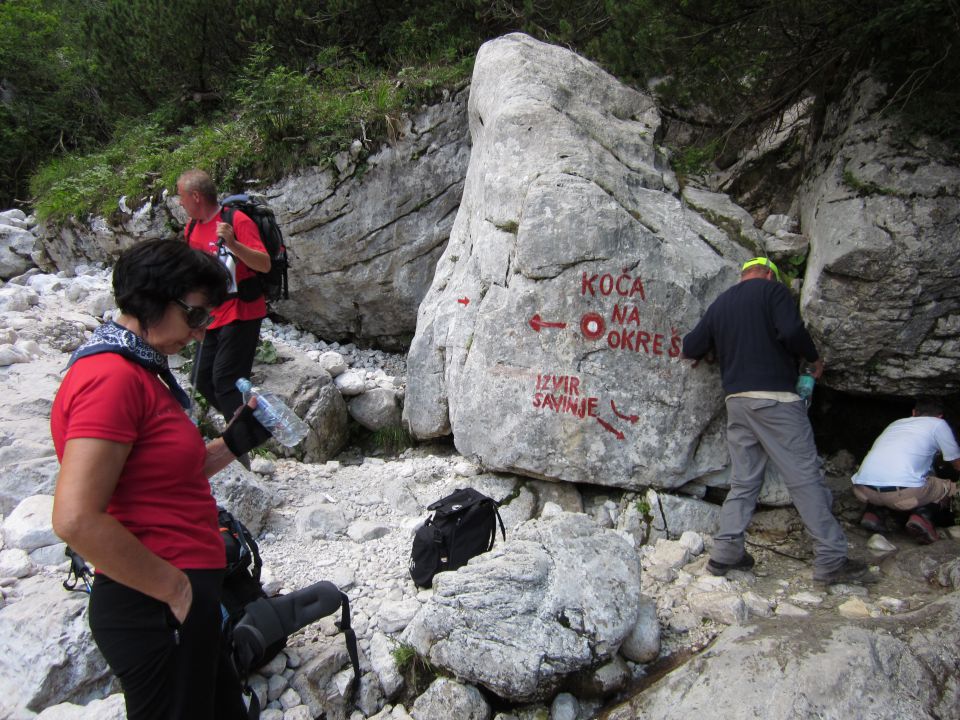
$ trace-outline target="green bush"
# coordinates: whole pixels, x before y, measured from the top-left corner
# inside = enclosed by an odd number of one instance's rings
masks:
[[[29,189],[37,201],[35,209],[39,219],[64,223],[68,218],[115,212],[117,199],[124,195],[132,208],[175,188],[176,179],[187,168],[200,167],[210,171],[223,191],[244,189],[244,181],[253,175],[266,182],[298,168],[328,162],[336,152],[346,149],[354,139],[365,137],[370,144],[386,140],[397,126],[399,116],[419,103],[435,99],[441,90],[454,87],[468,76],[472,61],[404,68],[395,75],[363,64],[360,60],[346,58],[334,47],[322,54],[326,68],[313,77],[271,64],[271,48],[258,45],[231,95],[236,112],[170,131],[164,127],[173,114],[167,106],[158,110],[145,121],[127,123],[116,131],[112,143],[98,153],[57,157],[49,161],[34,175]]]

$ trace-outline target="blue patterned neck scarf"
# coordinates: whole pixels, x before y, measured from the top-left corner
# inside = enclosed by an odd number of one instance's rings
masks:
[[[188,411],[191,406],[190,398],[177,382],[168,365],[167,357],[153,348],[133,332],[111,321],[102,325],[95,330],[91,338],[81,345],[71,356],[67,369],[80,358],[107,352],[116,353],[155,374],[165,383],[181,406]]]

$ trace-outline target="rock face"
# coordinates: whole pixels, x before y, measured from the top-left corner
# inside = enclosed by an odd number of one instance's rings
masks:
[[[32,716],[26,709],[38,711],[53,703],[68,701],[82,704],[105,695],[113,680],[89,632],[86,614],[88,596],[83,593],[67,593],[56,580],[36,577],[22,581],[20,591],[30,597],[29,602],[13,602],[0,609],[0,716],[20,719]]]
[[[338,157],[334,167],[303,172],[265,190],[263,194],[276,213],[291,259],[289,299],[275,304],[276,312],[327,339],[349,339],[393,349],[405,349],[414,331],[417,308],[429,286],[438,259],[448,239],[460,198],[470,150],[466,124],[465,91],[403,120],[395,142],[362,161],[347,152]],[[122,250],[141,240],[169,236],[172,227],[183,226],[188,220],[180,207],[167,197],[129,212],[116,212],[108,219],[96,217],[59,227],[41,226],[38,231],[43,248],[57,269],[68,270],[89,262],[111,263]],[[0,247],[5,233],[17,233],[34,240],[27,231],[5,226],[0,231]],[[0,256],[0,277],[4,277],[4,258]]]
[[[0,213],[0,278],[8,279],[24,272],[34,265],[33,255],[36,249],[37,239],[30,229],[33,223],[29,221],[24,213],[18,210],[7,210]]]
[[[720,384],[714,369],[680,362],[680,341],[716,295],[738,278],[737,263],[749,256],[745,249],[678,199],[676,180],[654,145],[661,120],[650,98],[626,87],[574,53],[515,34],[484,44],[477,57],[468,107],[473,148],[460,211],[431,289],[420,308],[416,334],[408,358],[408,385],[403,417],[413,435],[423,438],[453,433],[457,449],[490,468],[527,475],[632,488],[650,485],[673,487],[722,468],[728,463],[722,441]]]
[[[437,262],[449,236],[460,200],[470,152],[464,100],[465,90],[456,96],[407,120],[400,132],[401,139],[360,165],[350,161],[340,173],[333,169],[293,176],[266,192],[282,221],[293,267],[290,300],[277,304],[280,313],[324,338],[351,338],[391,349],[405,348],[414,331],[417,308],[429,286]]]
[[[13,365],[7,370],[10,384],[21,392],[18,402],[8,404],[0,423],[0,507],[0,513],[9,514],[23,498],[39,493],[52,494],[59,466],[55,456],[49,428],[49,413],[60,379],[59,372],[66,362],[61,358],[53,359],[45,358],[23,365]],[[36,373],[37,366],[42,366],[42,372]]]
[[[843,391],[900,395],[939,394],[960,390],[960,292],[957,281],[960,271],[960,168],[943,160],[935,144],[901,140],[895,117],[877,117],[882,101],[881,90],[870,78],[855,78],[843,103],[830,108],[817,155],[815,173],[800,195],[802,229],[812,240],[802,298],[804,314],[829,363],[825,383]]]
[[[611,659],[637,622],[640,602],[640,572],[637,554],[617,532],[601,530],[587,515],[558,512],[551,517],[530,521],[518,527],[503,545],[472,560],[458,571],[438,574],[434,582],[435,591],[404,632],[401,640],[410,643],[431,663],[468,682],[480,684],[507,699],[525,701],[550,697],[566,675]]]
[[[956,673],[960,652],[956,642],[944,640],[954,638],[960,615],[960,593],[956,592],[915,612],[895,618],[866,620],[853,624],[844,619],[778,618],[772,621],[728,628],[709,649],[608,715],[611,720],[678,717],[721,717],[733,720],[762,717],[798,720],[813,717],[895,719],[960,717],[960,693]]]
[[[325,462],[335,456],[346,444],[348,436],[346,403],[334,385],[329,373],[316,363],[281,352],[278,364],[256,364],[251,374],[253,382],[269,389],[285,400],[289,407],[310,426],[310,431],[302,445],[303,458],[310,462]],[[290,454],[300,452],[301,448],[287,450],[275,442],[270,445],[277,453]]]

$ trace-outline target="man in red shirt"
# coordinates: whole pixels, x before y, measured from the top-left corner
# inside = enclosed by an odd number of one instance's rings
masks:
[[[211,405],[222,413],[227,421],[243,403],[241,393],[234,387],[237,378],[249,376],[258,342],[261,323],[266,314],[266,302],[256,273],[270,270],[270,258],[262,242],[256,225],[248,216],[239,211],[233,211],[232,223],[224,222],[215,184],[209,174],[199,169],[191,169],[181,175],[177,183],[177,193],[181,205],[191,219],[184,232],[190,246],[216,256],[230,271],[232,281],[227,299],[213,311],[214,320],[208,328],[199,350],[194,373],[196,388]]]

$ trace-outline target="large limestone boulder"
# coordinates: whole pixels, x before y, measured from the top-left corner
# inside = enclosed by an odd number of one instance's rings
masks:
[[[812,241],[802,296],[803,312],[829,363],[825,380],[829,386],[851,392],[905,395],[954,393],[960,386],[960,296],[956,291],[956,270],[960,263],[960,169],[935,142],[922,138],[904,141],[895,115],[884,112],[883,88],[866,76],[854,79],[843,102],[829,108],[811,179],[800,196],[802,230]]]
[[[594,65],[568,51],[515,33],[483,45],[477,56],[468,109],[473,148],[460,211],[428,295],[419,309],[417,332],[409,353],[404,419],[413,435],[423,438],[453,433],[457,449],[490,468],[533,476],[634,488],[651,485],[673,487],[727,466],[722,430],[722,401],[718,373],[704,363],[695,368],[680,359],[680,337],[694,325],[714,296],[738,279],[737,265],[749,254],[739,243],[740,231],[728,233],[703,218],[678,197],[677,183],[655,144],[661,121],[651,98],[622,85]]]
[[[18,582],[18,599],[0,608],[0,717],[21,719],[29,717],[47,706],[65,702],[84,704],[91,700],[104,697],[113,679],[89,632],[86,613],[88,594],[63,590],[58,579],[37,576]]]
[[[401,641],[409,643],[431,663],[466,682],[483,685],[505,699],[524,701],[549,698],[566,676],[610,660],[637,624],[640,601],[640,572],[638,556],[619,533],[599,528],[587,515],[558,512],[549,517],[526,522],[508,535],[507,541],[457,571],[438,574],[434,581],[435,591],[401,635]]]
[[[642,718],[721,717],[727,720],[762,718],[805,720],[809,718],[869,718],[875,720],[960,717],[960,689],[956,669],[960,663],[960,647],[955,640],[957,623],[960,619],[960,592],[955,592],[910,614],[855,622],[835,617],[778,618],[747,625],[734,625],[724,631],[711,647],[607,715],[610,720]]]

